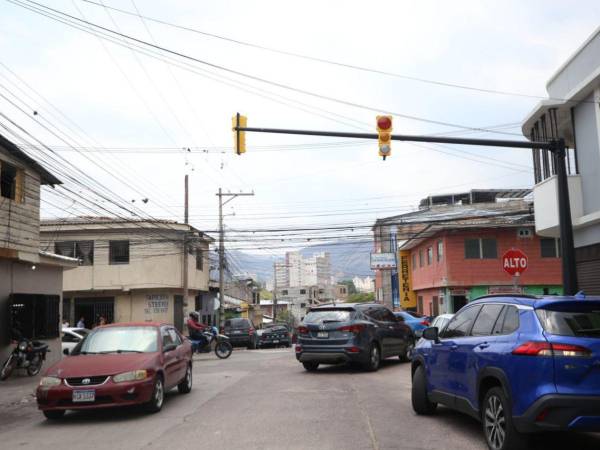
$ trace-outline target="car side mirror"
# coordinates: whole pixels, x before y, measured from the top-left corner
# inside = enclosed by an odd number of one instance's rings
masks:
[[[63,350],[63,354],[67,356],[70,354],[69,350],[70,349],[66,348],[64,349]]]
[[[166,353],[175,350],[177,347],[177,345],[173,343],[169,344],[168,344],[163,347],[163,353]]]
[[[433,341],[436,343],[440,342],[439,341],[439,332],[437,327],[429,327],[425,329],[424,329],[422,333],[422,336],[424,339]]]

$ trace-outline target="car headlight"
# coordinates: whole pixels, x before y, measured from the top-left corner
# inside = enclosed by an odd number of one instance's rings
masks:
[[[123,373],[113,376],[113,381],[116,383],[131,381],[143,380],[147,378],[148,374],[147,370],[137,370]]]
[[[19,343],[18,348],[20,351],[25,352],[27,349],[27,342],[25,341],[23,341]]]
[[[47,387],[60,385],[62,381],[60,378],[50,376],[48,377],[42,377],[39,384],[41,386]]]

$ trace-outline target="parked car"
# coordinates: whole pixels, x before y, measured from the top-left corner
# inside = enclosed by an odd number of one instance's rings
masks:
[[[231,345],[237,346],[245,346],[249,349],[256,349],[258,342],[258,335],[255,328],[250,320],[245,318],[233,318],[225,320],[223,333],[230,338]]]
[[[404,322],[397,319],[389,309],[379,304],[338,304],[336,305],[321,305],[310,310],[297,330],[298,336],[296,348],[296,359],[302,363],[306,371],[315,371],[320,364],[331,364],[351,362],[362,364],[367,370],[376,371],[382,359],[398,355],[404,362],[410,359],[414,345],[414,336],[409,326]]]
[[[290,332],[287,326],[283,325],[276,325],[265,328],[259,336],[258,343],[258,347],[262,348],[270,346],[280,346],[291,347],[291,337]]]
[[[421,315],[418,313],[403,311],[399,311],[393,313],[397,318],[401,318],[412,330],[416,337],[420,337],[423,330],[430,326],[430,318],[426,316]]]
[[[114,407],[138,404],[144,405],[149,412],[158,412],[162,409],[165,392],[176,386],[180,393],[189,393],[192,388],[192,350],[190,341],[182,336],[173,326],[147,322],[137,323],[123,323],[97,327],[64,358],[46,371],[37,388],[37,399],[38,407],[48,419],[59,419],[69,410]]]
[[[62,329],[63,335],[61,341],[62,341],[61,346],[64,354],[66,349],[69,352],[87,336],[90,332],[90,330],[85,328],[79,328],[67,327]]]
[[[433,319],[430,326],[438,328],[438,332],[442,332],[454,315],[455,314],[441,314]]]
[[[600,298],[506,296],[502,297],[484,297],[465,306],[456,314],[440,334],[436,328],[427,328],[416,347],[412,365],[412,405],[417,414],[432,414],[439,403],[468,414],[480,420],[488,447],[493,450],[527,448],[527,433],[560,430],[587,431],[600,431]]]

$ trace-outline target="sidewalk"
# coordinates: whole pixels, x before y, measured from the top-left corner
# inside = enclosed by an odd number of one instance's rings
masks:
[[[16,370],[6,381],[0,381],[0,410],[11,407],[33,403],[35,405],[35,391],[41,375],[33,377],[28,376],[24,371]]]

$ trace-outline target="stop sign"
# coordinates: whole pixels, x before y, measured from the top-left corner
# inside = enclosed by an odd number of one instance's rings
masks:
[[[526,255],[521,250],[513,248],[505,252],[502,258],[503,269],[509,274],[513,276],[518,276],[522,274],[527,268],[528,264],[528,259]]]

